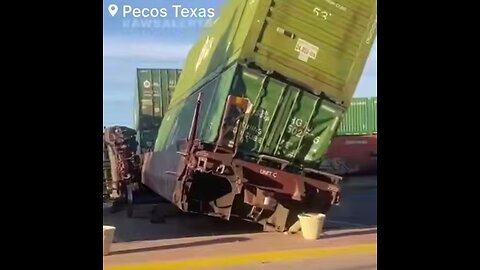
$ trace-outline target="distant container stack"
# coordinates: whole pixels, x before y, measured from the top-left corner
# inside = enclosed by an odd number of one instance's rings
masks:
[[[179,69],[137,69],[137,80],[135,95],[135,117],[134,121],[137,132],[137,140],[140,146],[139,149],[141,153],[147,152],[153,150],[154,144],[158,133],[158,129],[169,104],[171,96],[174,90],[181,72]]]
[[[354,98],[344,117],[340,126],[337,132],[338,137],[339,136],[366,135],[371,135],[377,133],[377,124],[376,126],[377,118],[376,119],[377,97],[371,98],[366,98],[362,97],[360,98]]]
[[[327,151],[326,158],[322,164],[322,169],[326,170],[339,175],[376,174],[377,170],[377,97],[371,98],[354,98],[337,132],[337,136],[332,141]]]

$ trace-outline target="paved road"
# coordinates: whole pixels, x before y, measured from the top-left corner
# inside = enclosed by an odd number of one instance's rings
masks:
[[[240,220],[233,219],[230,221],[226,221],[216,218],[206,216],[187,214],[179,214],[175,207],[169,204],[161,204],[162,211],[171,217],[166,218],[166,223],[157,224],[153,224],[149,222],[150,215],[153,205],[136,205],[134,219],[127,219],[125,211],[113,214],[109,213],[108,209],[104,209],[104,224],[115,226],[117,229],[115,236],[115,242],[124,242],[150,240],[167,239],[197,236],[207,236],[248,233],[257,233],[262,232],[262,227],[256,224]],[[369,177],[365,178],[357,178],[347,179],[342,189],[341,205],[334,206],[327,216],[325,227],[326,230],[375,227],[377,222],[376,208],[377,200],[376,187],[372,186],[353,185],[352,183],[360,183],[370,181],[375,177]]]
[[[365,177],[348,179],[344,186],[342,187],[341,202],[339,206],[334,206],[328,214],[327,217],[326,229],[348,228],[369,227],[376,227],[377,223],[377,190],[376,186],[370,184],[372,178],[376,181],[376,176],[371,177]],[[361,185],[353,185],[352,182],[361,182],[363,181],[368,182],[368,185],[363,186]]]
[[[242,270],[279,270],[283,269],[320,270],[377,270],[377,258],[376,254],[363,254],[361,255],[345,255],[340,258],[338,257],[319,259],[296,260],[284,262],[270,262],[266,261],[258,263],[251,263],[243,265],[227,267],[211,268],[209,269]]]
[[[363,265],[376,265],[376,232],[369,229],[356,229],[348,231],[335,231],[335,233],[325,233],[321,240],[311,241],[303,239],[301,235],[287,235],[275,233],[264,233],[242,234],[231,236],[197,237],[164,240],[118,243],[113,246],[109,256],[104,257],[104,269],[114,270],[127,269],[133,270],[156,269],[166,270],[171,269],[225,269],[251,266],[256,268],[260,266],[272,267],[278,265],[283,266],[276,269],[293,269],[288,267],[305,261],[305,267],[316,267],[314,261],[318,262],[318,267],[323,265],[336,269],[342,269],[342,267],[357,267],[361,264],[356,258],[365,256]]]
[[[116,227],[115,237],[114,241],[118,243],[124,242],[169,239],[173,239],[187,237],[214,236],[223,235],[232,235],[244,233],[258,233],[262,232],[262,227],[256,224],[241,220],[233,219],[229,221],[207,216],[181,213],[178,213],[175,207],[169,204],[162,204],[160,208],[166,213],[172,215],[167,217],[165,223],[153,224],[150,221],[150,212],[154,206],[150,205],[144,205],[136,206],[133,219],[127,219],[124,211],[113,214],[108,213],[108,209],[104,210],[104,225],[110,225]]]
[[[342,189],[341,206],[336,206],[328,213],[324,233],[321,239],[316,241],[305,241],[300,234],[288,235],[277,233],[264,233],[259,225],[239,220],[224,221],[220,219],[198,215],[178,214],[175,208],[168,204],[161,206],[164,212],[171,215],[163,224],[153,224],[149,222],[151,205],[137,206],[134,219],[128,219],[125,212],[111,214],[105,209],[104,224],[116,226],[115,240],[111,255],[104,257],[104,269],[119,269],[141,270],[152,269],[230,269],[234,270],[251,269],[276,269],[367,270],[376,269],[376,209],[377,197],[375,183],[376,177],[346,179]]]

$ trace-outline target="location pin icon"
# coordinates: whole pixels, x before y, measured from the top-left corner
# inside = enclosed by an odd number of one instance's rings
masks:
[[[112,5],[109,5],[108,10],[112,16],[116,16],[114,15],[116,14],[118,10],[118,6],[114,4],[110,4]]]

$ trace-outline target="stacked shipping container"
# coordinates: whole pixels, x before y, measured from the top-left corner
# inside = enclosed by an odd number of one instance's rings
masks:
[[[338,201],[338,177],[318,170],[329,145],[352,99],[376,34],[376,0],[343,1],[339,3],[320,0],[230,0],[207,32],[190,50],[181,76],[160,126],[154,152],[145,154],[142,180],[145,185],[184,211],[209,214],[228,219],[233,215],[252,220],[282,232],[297,219],[297,214],[308,211],[326,213],[332,204]]]
[[[338,175],[376,173],[377,125],[377,98],[360,97],[353,99],[337,131],[337,136],[332,140],[325,159],[320,167]],[[137,75],[135,125],[138,132],[139,150],[143,152],[152,151],[163,116],[167,108],[181,72],[179,69],[137,69]]]
[[[340,126],[336,134],[340,136],[351,135],[370,135],[376,133],[376,98],[366,98],[363,97],[359,98],[354,98],[344,117]]]
[[[354,174],[372,174],[376,173],[377,167],[377,97],[371,98],[354,98],[337,132],[337,136],[332,141],[326,154],[326,158],[322,163],[322,169],[341,175]]]
[[[326,155],[326,159],[322,164],[322,168],[341,175],[347,174],[364,173],[371,173],[376,172],[376,150],[377,146],[376,142],[377,126],[377,97],[370,98],[361,97],[353,99],[337,132],[337,136],[333,139]],[[135,116],[135,125],[139,134],[138,140],[140,143],[142,152],[151,150],[154,144],[162,118],[167,107],[181,71],[177,69],[137,69],[137,87],[136,91],[137,101],[135,105],[137,109]]]
[[[137,140],[140,145],[139,149],[142,153],[148,151],[152,150],[158,133],[158,129],[169,104],[171,96],[174,90],[181,72],[179,69],[137,69],[137,81],[135,94],[136,98],[135,103],[135,128],[137,131]]]

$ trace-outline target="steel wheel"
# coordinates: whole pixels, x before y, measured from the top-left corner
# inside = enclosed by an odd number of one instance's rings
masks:
[[[128,218],[132,218],[133,216],[133,210],[134,212],[133,205],[133,188],[132,184],[128,184],[127,187],[127,214]]]

